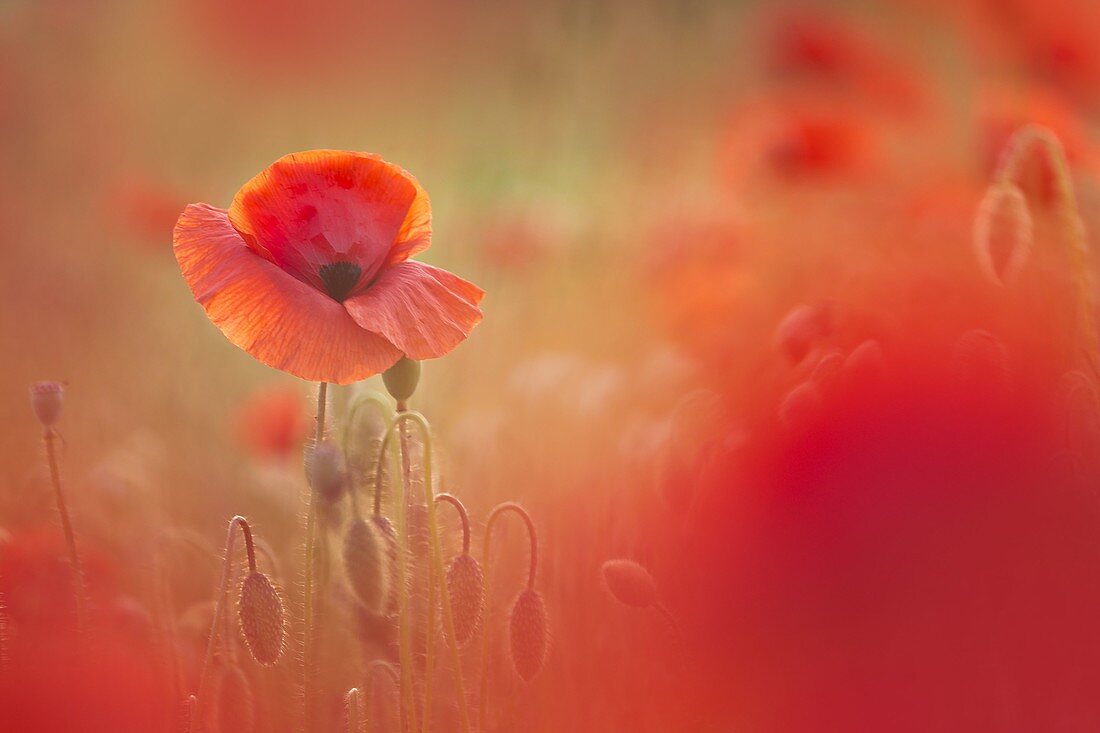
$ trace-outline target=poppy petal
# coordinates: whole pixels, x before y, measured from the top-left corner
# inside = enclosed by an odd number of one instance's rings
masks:
[[[317,150],[285,155],[244,185],[237,193],[229,209],[229,219],[251,248],[272,262],[318,288],[317,274],[324,265],[347,260],[360,267],[362,283],[370,282],[387,262],[397,262],[428,246],[430,239],[430,209],[427,196],[411,174],[373,154],[328,150]]]
[[[429,247],[431,240],[431,211],[429,198],[425,190],[409,175],[416,188],[416,194],[400,230],[389,253],[387,264],[397,264],[406,260]]]
[[[226,211],[203,204],[191,204],[181,216],[174,230],[174,250],[184,277],[199,304],[230,341],[265,364],[310,381],[323,381],[346,384],[383,371],[399,358],[402,352],[380,335],[359,328],[341,304],[285,272],[250,249],[231,224]]]
[[[466,338],[483,317],[478,305],[485,293],[480,288],[444,270],[414,261],[407,261],[385,269],[371,287],[362,294],[347,300],[344,304],[353,319],[364,329],[381,334],[412,359],[437,358],[449,352]]]

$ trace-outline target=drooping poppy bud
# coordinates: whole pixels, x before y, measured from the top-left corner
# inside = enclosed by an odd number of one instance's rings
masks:
[[[516,671],[520,678],[528,682],[532,680],[542,668],[544,663],[548,644],[548,622],[544,603],[539,593],[532,588],[528,588],[519,595],[513,606],[510,622],[511,656]]]
[[[253,572],[243,581],[238,607],[239,618],[243,635],[250,653],[256,662],[264,666],[274,666],[283,653],[285,634],[285,611],[281,597],[267,576],[259,572]]]
[[[343,454],[335,444],[328,442],[324,442],[310,449],[306,457],[306,473],[311,489],[317,492],[326,502],[333,504],[341,499],[346,488],[347,479]]]
[[[624,605],[640,608],[647,608],[657,604],[657,589],[653,577],[647,569],[638,563],[627,559],[613,559],[605,562],[602,567],[605,584],[614,597]]]
[[[460,646],[467,644],[476,631],[481,619],[484,594],[484,580],[482,571],[476,559],[468,553],[462,553],[455,557],[446,575],[446,582],[452,610],[456,642]]]

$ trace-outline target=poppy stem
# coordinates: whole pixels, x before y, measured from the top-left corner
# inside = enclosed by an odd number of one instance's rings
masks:
[[[387,431],[382,440],[380,445],[379,458],[376,467],[373,502],[373,513],[375,517],[380,516],[382,496],[381,489],[385,464],[385,456],[391,442],[391,437],[392,432],[389,425]]]
[[[218,630],[226,609],[226,602],[233,564],[233,553],[235,546],[236,530],[239,526],[245,539],[250,573],[256,571],[255,553],[251,529],[245,517],[238,515],[231,519],[228,526],[222,574],[216,598],[214,613],[205,654],[200,672],[197,690],[194,696],[189,725],[192,733],[196,733],[200,728],[198,718],[202,702],[205,698],[205,694],[218,637]]]
[[[313,707],[315,664],[315,618],[316,614],[314,586],[317,560],[316,533],[317,494],[311,487],[310,492],[306,531],[305,572],[304,576],[303,597],[304,628],[303,635],[303,710],[306,733],[313,733]],[[317,409],[314,451],[322,442],[324,437],[327,402],[327,382],[320,382],[318,386]]]
[[[427,507],[432,569],[430,583],[440,581],[444,576],[442,564],[442,549],[436,521],[436,505],[433,487],[433,449],[430,425],[424,416],[417,412],[406,411],[399,413],[391,430],[402,427],[411,422],[419,428],[424,448],[424,480],[425,502]],[[455,696],[458,702],[460,729],[463,733],[470,733],[469,715],[461,669],[461,660],[456,639],[452,609],[448,590],[445,583],[438,582],[444,629],[450,653]],[[423,730],[427,731],[430,727],[432,680],[429,674],[425,679],[425,717]],[[433,629],[429,628],[427,634],[427,655],[431,660]],[[407,676],[403,669],[403,682]]]
[[[51,480],[55,495],[56,505],[60,519],[67,548],[72,575],[72,580],[77,619],[77,631],[82,634],[87,628],[87,610],[85,594],[85,577],[78,553],[69,513],[63,492],[55,442],[58,436],[52,428],[46,426],[43,437]]]
[[[537,535],[533,521],[527,511],[516,502],[505,502],[495,506],[488,517],[484,536],[483,563],[485,578],[485,631],[483,635],[482,661],[479,697],[479,725],[481,731],[485,731],[488,694],[488,682],[490,666],[490,654],[492,603],[492,589],[491,538],[496,521],[507,512],[516,513],[523,519],[527,529],[530,547],[528,582],[528,589],[533,588],[536,576],[538,553]]]
[[[469,550],[471,537],[469,516],[465,506],[457,497],[449,493],[440,493],[435,496],[435,502],[443,501],[454,506],[460,517],[463,531],[463,554],[468,554]]]
[[[398,589],[399,649],[400,673],[399,690],[401,702],[401,733],[411,733],[417,729],[413,687],[412,630],[409,615],[409,551],[407,477],[402,470],[395,473],[395,483],[398,494],[395,498],[395,504],[398,544],[397,551],[399,580]],[[376,515],[379,505],[378,491],[382,469],[385,458],[385,448],[389,448],[390,458],[395,462],[400,460],[397,444],[391,438],[398,424],[396,420],[389,425],[382,442],[375,500]]]
[[[353,428],[362,408],[369,406],[374,407],[384,423],[384,436],[392,422],[392,407],[381,397],[375,393],[366,393],[358,396],[351,404],[343,433],[342,447],[344,455],[349,458],[353,455],[351,443]],[[380,493],[381,471],[381,465],[384,461],[386,445],[383,437],[375,473],[374,496],[374,515],[378,516],[380,512],[381,497]],[[358,486],[353,486],[350,492],[354,517],[360,517],[357,492]]]

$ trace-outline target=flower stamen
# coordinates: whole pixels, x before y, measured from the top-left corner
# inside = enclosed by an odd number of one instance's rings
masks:
[[[322,266],[318,273],[327,293],[336,301],[342,302],[347,298],[358,283],[362,273],[361,268],[355,263],[348,261],[339,261]]]

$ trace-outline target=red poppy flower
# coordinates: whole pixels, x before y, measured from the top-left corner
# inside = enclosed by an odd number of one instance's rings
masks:
[[[415,359],[440,358],[464,340],[482,317],[478,304],[485,293],[478,287],[446,271],[408,259],[430,245],[430,207],[427,194],[410,174],[372,154],[322,150],[286,155],[246,184],[236,195],[228,211],[203,204],[189,205],[175,226],[174,249],[183,274],[197,301],[230,341],[264,363],[307,380],[349,383],[386,370],[403,354]]]

